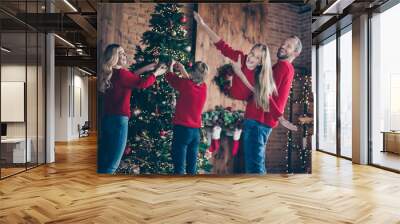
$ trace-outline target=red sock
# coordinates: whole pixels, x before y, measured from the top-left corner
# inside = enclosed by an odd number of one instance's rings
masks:
[[[220,146],[220,140],[214,139],[211,141],[211,145],[209,151],[212,152],[218,151],[218,150]]]
[[[211,145],[209,149],[209,151],[213,153],[213,152],[217,152],[219,149],[220,145],[220,141],[221,127],[217,126],[216,125],[213,129],[212,136]]]
[[[232,154],[234,157],[237,153],[239,148],[239,141],[242,130],[241,129],[237,129],[234,131],[233,138],[233,143]]]

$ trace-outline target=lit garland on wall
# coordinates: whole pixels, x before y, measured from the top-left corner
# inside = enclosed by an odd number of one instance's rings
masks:
[[[309,139],[311,136],[309,129],[313,127],[313,120],[312,111],[309,111],[310,101],[312,94],[312,86],[311,75],[304,75],[297,73],[295,76],[292,86],[302,86],[301,90],[299,94],[297,94],[297,98],[294,98],[294,91],[292,87],[288,101],[289,105],[289,121],[293,122],[298,120],[300,125],[301,137],[300,143],[296,144],[294,142],[294,133],[288,130],[288,136],[287,147],[286,151],[287,155],[285,158],[287,159],[286,172],[289,173],[298,172],[311,173],[311,146],[309,143]],[[294,168],[291,160],[293,152],[297,152],[299,158],[301,163],[300,168]],[[293,108],[297,105],[303,106],[299,114],[293,114]],[[298,119],[293,119],[294,115]]]

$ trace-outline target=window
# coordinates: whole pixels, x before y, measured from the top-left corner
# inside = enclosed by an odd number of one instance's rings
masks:
[[[336,71],[336,40],[334,36],[331,40],[319,46],[318,51],[318,101],[317,105],[318,121],[318,149],[332,153],[336,153],[337,144],[336,131],[337,133],[336,124],[336,79],[337,76]]]
[[[400,102],[399,98],[400,94],[400,69],[398,57],[400,50],[400,44],[397,43],[400,38],[400,30],[395,28],[400,20],[400,3],[387,10],[379,14],[375,14],[371,19],[371,77],[370,118],[371,122],[370,129],[372,143],[371,156],[373,164],[397,170],[400,170]]]
[[[342,32],[344,33],[340,37],[340,136],[340,154],[345,157],[352,158],[352,38],[351,25]]]

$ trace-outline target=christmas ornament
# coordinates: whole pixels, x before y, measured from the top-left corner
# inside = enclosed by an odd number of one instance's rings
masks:
[[[171,34],[171,35],[175,37],[177,35],[176,31],[172,31]]]
[[[185,51],[190,52],[191,51],[191,47],[190,46],[186,46],[188,47],[185,47]]]
[[[187,17],[185,16],[183,16],[180,20],[181,23],[186,23],[187,21]]]
[[[157,57],[158,55],[159,57],[160,53],[158,50],[154,50],[153,52],[153,56]]]
[[[159,136],[163,138],[166,137],[167,133],[166,131],[162,130],[161,130],[159,134],[161,135]]]
[[[137,108],[133,110],[133,114],[134,116],[138,116],[141,112],[142,111],[138,108]]]
[[[189,62],[188,66],[191,67],[193,66],[193,63],[191,62]]]
[[[125,156],[130,154],[132,150],[130,146],[127,145],[125,148],[124,153]]]

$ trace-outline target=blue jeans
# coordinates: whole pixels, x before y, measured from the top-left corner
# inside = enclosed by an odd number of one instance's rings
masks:
[[[198,147],[200,142],[200,132],[199,128],[191,128],[179,125],[175,125],[173,129],[172,152],[172,156],[174,168],[174,174],[185,174],[185,165],[186,167],[186,173],[192,175],[196,174],[197,166]]]
[[[112,174],[115,172],[119,165],[125,149],[127,140],[128,128],[128,122],[129,118],[127,116],[115,115],[104,115],[102,122],[102,127],[100,131],[100,137],[98,153],[98,173],[103,173]]]
[[[265,150],[268,138],[272,130],[272,128],[258,122],[254,120],[246,119],[244,122],[243,137],[244,149],[245,171],[247,173],[266,174],[265,161]]]

